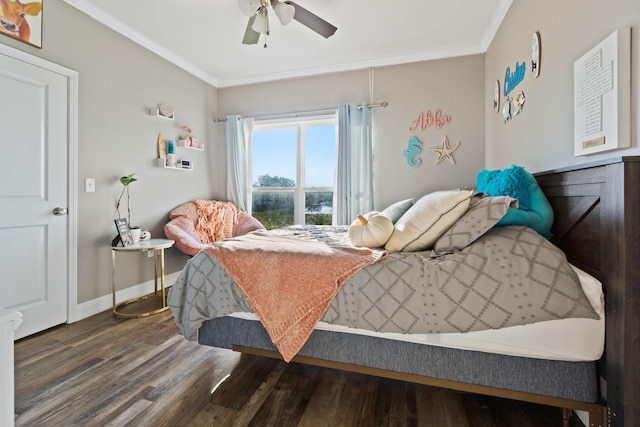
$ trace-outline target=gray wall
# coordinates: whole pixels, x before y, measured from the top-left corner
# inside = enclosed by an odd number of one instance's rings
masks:
[[[640,49],[640,3],[636,0],[613,0],[605,7],[597,0],[577,1],[525,0],[514,3],[486,54],[374,69],[373,101],[389,101],[387,109],[374,109],[374,174],[375,206],[378,210],[397,200],[443,188],[473,187],[477,171],[483,167],[496,168],[516,163],[536,171],[620,155],[639,155],[638,140],[638,61]],[[117,179],[122,175],[134,172],[140,180],[132,184],[133,221],[161,236],[168,211],[182,202],[199,198],[225,198],[225,170],[224,125],[209,120],[229,114],[254,115],[334,107],[341,102],[369,101],[369,74],[367,70],[222,89],[214,88],[101,25],[60,0],[47,0],[44,12],[43,49],[37,49],[3,36],[1,42],[79,72],[78,253],[78,303],[86,302],[110,294],[110,241],[114,234],[115,202],[122,188]],[[573,62],[610,33],[623,26],[632,26],[632,148],[585,157],[573,157],[573,130]],[[507,124],[491,108],[494,80],[503,78],[506,67],[529,58],[531,34],[538,29],[542,37],[542,73],[539,79],[526,78],[519,88],[528,96],[523,113]],[[182,124],[190,125],[206,144],[206,151],[188,153],[196,168],[192,173],[155,168],[157,132],[175,139]],[[144,255],[122,258],[121,288],[153,279]],[[420,113],[439,109],[453,118],[449,124],[439,129],[432,127],[412,133],[407,130]],[[436,155],[427,149],[439,145],[446,134],[452,144],[461,141],[461,146],[454,154],[456,166],[446,161],[435,165]],[[409,168],[402,153],[411,134],[423,141],[422,166]],[[147,109],[163,103],[176,107],[175,122],[148,116]],[[187,258],[173,248],[167,254],[167,272],[179,271]],[[96,193],[83,193],[83,182],[86,177],[96,178]]]
[[[162,229],[170,209],[187,200],[218,195],[225,184],[214,180],[211,167],[218,142],[211,119],[216,114],[217,94],[215,89],[112,31],[59,0],[46,0],[43,18],[43,48],[38,49],[3,36],[1,42],[79,72],[78,190],[78,304],[111,293],[111,262],[109,245],[116,232],[112,219],[116,217],[115,204],[122,187],[118,180],[120,176],[132,173],[140,180],[131,184],[132,222],[150,229],[154,237],[163,237]],[[177,138],[182,124],[190,125],[207,145],[204,152],[190,152],[188,156],[195,162],[195,171],[189,172],[162,169],[154,166],[157,136],[160,131],[167,138]],[[153,279],[152,264],[142,253],[129,256],[121,256],[119,286],[123,288]],[[176,121],[149,116],[147,109],[160,103],[172,105],[176,108]],[[167,271],[178,271],[187,259],[174,248],[167,251]],[[84,193],[84,180],[88,177],[96,178],[96,193]]]
[[[373,109],[374,193],[375,208],[379,210],[400,199],[420,196],[434,190],[473,187],[478,170],[484,166],[484,120],[481,113],[484,101],[483,83],[484,79],[484,60],[482,55],[378,68],[373,71],[373,102],[388,101],[389,107]],[[369,101],[369,70],[219,89],[219,115],[238,114],[246,116],[337,107],[338,103]],[[421,131],[409,132],[409,128],[420,112],[434,112],[438,109],[451,117],[451,122],[439,129],[432,126]],[[408,166],[403,154],[410,136],[415,136],[423,143],[422,164],[415,168]],[[461,147],[454,152],[455,166],[447,161],[436,164],[437,154],[429,151],[429,147],[440,146],[445,135],[449,138],[451,145],[461,141]],[[218,159],[216,168],[225,168],[224,159]],[[225,127],[221,124],[219,132],[223,132]]]
[[[615,156],[640,154],[638,143],[638,101],[640,97],[639,79],[640,33],[640,2],[636,0],[612,0],[605,2],[597,0],[527,0],[514,2],[486,54],[485,92],[486,138],[486,162],[488,168],[502,168],[514,163],[522,165],[534,172],[610,158]],[[632,26],[631,137],[631,147],[587,156],[573,156],[573,66],[575,61],[617,29]],[[513,68],[516,62],[529,61],[531,38],[534,31],[540,31],[542,49],[541,74],[537,79],[532,76],[527,63],[527,75],[522,83],[515,89],[524,91],[527,99],[522,113],[505,125],[500,114],[492,111],[491,104],[495,79],[500,79],[503,84],[506,66]]]

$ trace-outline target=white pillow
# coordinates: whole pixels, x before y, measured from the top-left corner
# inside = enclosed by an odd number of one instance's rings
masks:
[[[437,191],[426,195],[421,198],[399,218],[395,225],[394,231],[384,248],[389,251],[420,251],[430,249],[439,237],[455,223],[468,209],[473,190],[450,190],[448,191]]]

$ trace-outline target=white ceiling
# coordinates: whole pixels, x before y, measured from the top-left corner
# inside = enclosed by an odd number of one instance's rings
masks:
[[[326,39],[295,21],[283,28],[274,16],[271,20],[271,35],[267,38],[268,48],[263,48],[263,38],[257,46],[241,44],[248,19],[239,9],[237,0],[63,0],[95,19],[216,87],[224,87],[318,74],[352,70],[481,53],[485,52],[513,0],[310,0],[295,0],[302,6],[338,27],[335,35]]]

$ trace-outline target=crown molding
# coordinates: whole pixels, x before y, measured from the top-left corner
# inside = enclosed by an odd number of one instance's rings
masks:
[[[106,13],[85,0],[62,0],[66,3],[84,13],[107,27],[129,39],[198,78],[217,88],[231,87],[280,80],[306,77],[365,69],[441,59],[485,53],[490,45],[514,0],[502,0],[494,15],[490,25],[479,44],[472,46],[441,49],[433,51],[412,53],[385,57],[362,61],[352,62],[280,72],[228,77],[213,76],[171,51],[144,36],[111,15]]]
[[[84,13],[109,28],[143,47],[198,78],[216,87],[220,86],[217,79],[178,55],[146,37],[114,17],[84,0],[62,0],[66,3]]]
[[[482,44],[483,52],[487,51],[508,12],[514,0],[503,0],[496,9],[495,13],[491,22],[487,29],[486,33],[482,40]]]
[[[221,88],[268,82],[273,81],[345,72],[388,66],[419,62],[478,54],[482,54],[486,50],[480,45],[468,47],[443,49],[435,51],[424,52],[377,58],[370,60],[338,64],[326,66],[300,69],[283,72],[265,73],[258,75],[249,75],[241,77],[226,78],[222,77],[218,79],[219,83],[217,87]]]

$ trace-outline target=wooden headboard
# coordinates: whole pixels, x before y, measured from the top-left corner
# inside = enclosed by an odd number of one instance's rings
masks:
[[[640,426],[640,324],[640,157],[620,157],[614,159],[573,167],[538,173],[536,178],[554,209],[553,242],[565,252],[570,262],[601,280],[605,289],[606,325],[605,355],[600,366],[601,375],[606,379],[606,394],[609,425],[614,426]]]

